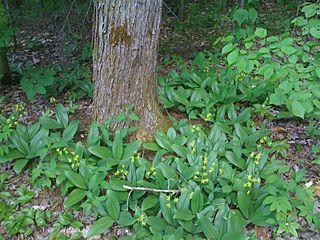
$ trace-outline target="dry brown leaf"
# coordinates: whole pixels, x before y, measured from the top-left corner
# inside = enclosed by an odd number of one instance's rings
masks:
[[[315,192],[316,196],[320,198],[320,186],[315,186]]]
[[[257,238],[257,240],[270,240],[270,238],[268,232],[268,228],[266,227],[255,226],[255,230]]]
[[[282,133],[287,133],[287,132],[283,127],[279,126],[276,126],[269,129],[273,132]]]

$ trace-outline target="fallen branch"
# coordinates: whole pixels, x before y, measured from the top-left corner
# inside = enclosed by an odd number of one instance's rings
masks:
[[[123,184],[123,188],[131,190],[142,191],[158,192],[171,193],[176,193],[180,192],[180,190],[160,189],[145,188],[143,187],[132,187],[124,185]]]

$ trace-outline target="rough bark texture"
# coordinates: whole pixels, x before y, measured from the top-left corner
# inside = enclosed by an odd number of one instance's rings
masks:
[[[169,123],[163,116],[159,108],[156,96],[156,68],[158,37],[160,27],[162,0],[98,0],[95,3],[95,18],[94,41],[93,59],[94,75],[94,106],[95,120],[101,124],[104,120],[113,118],[125,110],[129,104],[134,105],[134,112],[140,116],[140,120],[138,124],[139,130],[135,138],[146,140],[152,139],[156,129]],[[119,123],[112,126],[113,129],[124,127],[124,123]]]
[[[6,49],[4,48],[0,48],[0,87],[4,86],[5,85],[9,85],[11,83],[11,79],[9,67],[7,58],[6,53]]]

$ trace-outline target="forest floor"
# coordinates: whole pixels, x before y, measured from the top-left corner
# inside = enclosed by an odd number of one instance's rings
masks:
[[[72,47],[75,44],[79,44],[79,42],[61,40],[61,25],[51,24],[54,23],[53,19],[44,18],[40,21],[36,21],[31,25],[20,26],[20,30],[17,35],[17,44],[14,50],[11,46],[9,54],[11,64],[22,66],[22,68],[26,66],[27,62],[31,62],[32,66],[61,65],[70,63],[74,61],[79,57],[80,51],[76,51],[71,54],[65,54],[65,45]],[[294,169],[306,169],[307,182],[320,186],[320,167],[311,163],[318,157],[311,150],[312,146],[320,145],[320,140],[317,138],[313,138],[306,132],[310,124],[308,121],[288,120],[272,120],[256,118],[257,123],[264,123],[272,132],[272,138],[275,140],[285,140],[290,146],[286,157],[282,157],[290,167]],[[12,169],[12,165],[7,164],[5,165],[0,165],[0,172],[8,172],[10,175],[4,190],[14,193],[19,188],[24,187],[28,189],[34,190],[35,196],[31,203],[27,203],[26,207],[39,208],[43,210],[51,210],[53,218],[52,223],[41,229],[34,229],[32,237],[16,236],[14,237],[6,235],[4,229],[0,227],[0,234],[2,234],[8,239],[16,240],[19,239],[47,239],[54,230],[54,224],[65,211],[63,207],[64,198],[62,197],[58,188],[53,189],[49,188],[42,189],[33,187],[30,183],[30,173],[28,170],[17,176]],[[18,78],[15,84],[10,88],[5,90],[3,94],[6,98],[4,102],[0,103],[0,107],[5,115],[11,112],[16,104],[20,103],[24,104],[26,113],[21,120],[23,122],[27,124],[37,121],[41,114],[49,109],[53,110],[55,106],[46,99],[38,96],[33,102],[28,101],[25,95],[18,84]],[[202,50],[210,48],[210,42],[203,40],[203,36],[187,32],[176,34],[174,44],[169,47],[175,54],[184,56],[192,50]],[[78,107],[72,118],[81,120],[80,135],[84,139],[92,122],[92,99],[83,99],[77,102]],[[302,229],[299,233],[299,239],[313,240],[320,239],[318,233],[312,231],[304,220],[301,220]],[[81,221],[85,226],[82,231],[88,231],[90,225],[94,219],[90,217],[85,217],[84,212],[80,211],[73,212],[75,219]],[[171,28],[164,25],[161,37],[162,43],[169,44],[166,40],[173,32]],[[127,230],[114,227],[109,235],[117,237],[124,235],[129,234]],[[77,231],[78,229],[71,226],[62,227],[60,231],[68,236]],[[68,92],[57,98],[57,101],[63,104],[68,104]],[[315,211],[320,211],[320,188],[318,188],[318,199],[315,204]],[[161,74],[165,73],[169,70],[162,67]],[[277,239],[293,239],[295,238],[279,237]],[[215,29],[213,29],[206,34],[213,34]],[[86,41],[81,40],[80,45]]]

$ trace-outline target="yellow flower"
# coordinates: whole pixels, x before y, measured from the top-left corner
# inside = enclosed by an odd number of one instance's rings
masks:
[[[196,176],[194,176],[193,179],[196,180],[199,178]]]
[[[154,166],[152,166],[150,170],[153,171],[155,171],[156,170]]]
[[[168,202],[168,204],[167,202],[165,206],[168,208],[170,208],[170,202]]]
[[[206,166],[202,166],[202,168],[201,166],[202,170],[206,170]]]
[[[119,171],[117,170],[114,174],[114,176],[118,176],[119,175]]]
[[[247,178],[250,182],[252,179],[252,175],[247,175]]]
[[[262,157],[262,153],[260,151],[255,157],[256,159],[260,159]]]
[[[179,199],[178,198],[174,198],[173,202],[176,203],[178,203]]]
[[[166,200],[169,201],[171,200],[171,196],[169,194],[167,197],[166,195]]]
[[[255,157],[254,156],[254,152],[251,152],[249,156],[251,158]]]
[[[204,171],[203,176],[206,176],[209,175],[205,172]]]
[[[144,223],[145,218],[144,214],[141,214],[139,218],[138,217],[137,221],[142,223],[143,221]]]
[[[195,174],[196,175],[200,175],[200,171],[196,171]]]
[[[255,165],[259,165],[259,161],[255,160],[254,163]]]
[[[203,163],[203,164],[207,164],[208,163],[208,159],[206,158],[204,158]]]

